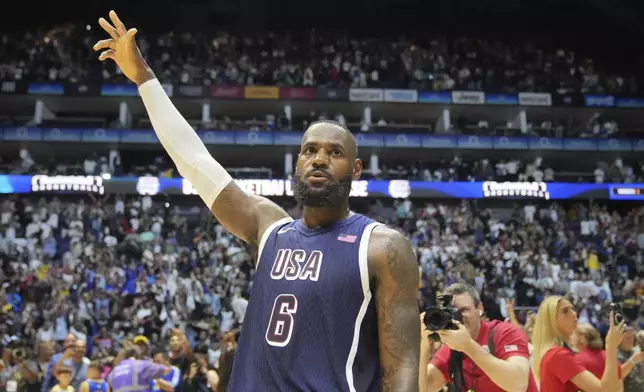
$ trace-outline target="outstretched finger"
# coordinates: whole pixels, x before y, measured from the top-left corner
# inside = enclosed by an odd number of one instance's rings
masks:
[[[104,49],[114,49],[113,45],[115,40],[111,39],[105,39],[97,42],[92,48],[96,51]]]
[[[127,31],[124,25],[118,16],[115,11],[111,10],[109,13],[109,16],[114,26],[117,30],[120,35],[124,35]]]
[[[131,39],[137,34],[138,30],[135,28],[130,28],[126,33],[126,37]]]
[[[104,51],[99,55],[98,59],[101,61],[103,61],[109,58],[110,59],[114,60],[115,58],[115,53],[112,49]]]
[[[118,32],[108,21],[101,17],[100,19],[99,17],[99,24],[111,37],[111,38],[115,40],[119,38],[119,34]]]

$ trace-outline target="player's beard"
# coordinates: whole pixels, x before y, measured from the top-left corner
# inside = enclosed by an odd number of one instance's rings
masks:
[[[352,174],[351,173],[339,180],[331,180],[325,187],[311,187],[297,175],[294,178],[293,190],[295,199],[301,204],[306,207],[321,208],[337,207],[346,204],[351,190],[352,178]]]

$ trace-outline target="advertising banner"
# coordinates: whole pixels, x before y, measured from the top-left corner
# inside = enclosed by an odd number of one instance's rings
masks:
[[[244,99],[244,88],[237,86],[210,86],[210,97],[214,98],[229,99]]]
[[[382,102],[384,98],[383,91],[382,89],[355,88],[351,88],[349,91],[349,100],[357,102]]]
[[[549,183],[545,182],[437,182],[394,180],[361,180],[353,181],[350,196],[356,197],[411,198],[432,198],[481,199],[486,198],[509,199],[555,199],[559,200],[576,199],[584,200],[591,199],[644,201],[644,184]],[[155,195],[159,194],[178,195],[197,195],[196,191],[190,182],[181,178],[137,177],[82,176],[10,175],[0,175],[0,194],[58,193],[75,194],[85,194],[89,193],[106,194]],[[245,191],[250,194],[268,197],[293,197],[293,181],[284,179],[236,179],[236,183]]]
[[[279,88],[272,86],[248,86],[244,88],[244,99],[257,99],[264,100],[268,99],[272,100],[279,99]]]
[[[416,103],[418,100],[418,93],[416,90],[398,89],[385,89],[384,96],[384,102],[401,103]]]
[[[485,93],[481,91],[452,91],[452,103],[458,104],[481,105],[485,103]]]
[[[540,93],[526,92],[522,92],[518,94],[518,101],[519,105],[524,106],[539,106],[548,107],[552,106],[552,97],[550,93]]]
[[[340,89],[323,87],[319,87],[315,89],[315,99],[322,101],[349,101],[349,89]]]
[[[136,85],[132,84],[103,84],[101,87],[101,96],[122,97],[135,97],[138,95],[138,91]]]
[[[452,100],[452,95],[448,92],[439,92],[421,91],[418,95],[418,102],[421,103],[444,104],[450,104]]]
[[[178,97],[204,97],[204,87],[196,85],[176,85],[174,89],[175,95]]]
[[[27,94],[40,95],[64,95],[64,85],[61,83],[29,83],[27,89]]]
[[[279,99],[300,100],[313,100],[315,97],[315,88],[298,88],[284,87],[280,87],[279,92]]]

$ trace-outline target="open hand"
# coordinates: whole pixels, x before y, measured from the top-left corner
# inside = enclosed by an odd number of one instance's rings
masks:
[[[614,314],[611,310],[610,315],[610,326],[605,339],[605,344],[607,348],[617,348],[622,341],[625,331],[625,321],[623,320],[619,324],[615,324]]]
[[[126,77],[139,86],[146,81],[154,78],[154,75],[143,58],[134,38],[137,33],[137,29],[133,28],[127,29],[113,10],[108,13],[112,23],[111,25],[105,18],[99,18],[99,25],[108,33],[111,38],[98,41],[93,48],[96,51],[102,51],[99,56],[100,62],[110,58],[116,63]]]

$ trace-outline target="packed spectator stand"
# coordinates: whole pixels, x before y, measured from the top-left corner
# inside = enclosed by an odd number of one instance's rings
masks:
[[[223,32],[213,33],[168,33],[157,36],[137,35],[142,53],[161,81],[174,83],[214,85],[259,85],[406,88],[440,91],[451,90],[480,90],[493,92],[546,91],[561,89],[594,94],[621,94],[637,96],[639,92],[639,75],[624,75],[564,48],[541,47],[536,43],[527,42],[521,45],[504,44],[496,40],[440,35],[392,40],[364,37],[353,37],[342,33],[311,30],[304,34],[262,33],[238,35]],[[63,25],[48,29],[5,34],[1,37],[3,44],[0,53],[0,79],[42,81],[85,81],[95,79],[119,83],[125,82],[124,77],[112,63],[99,64],[88,61],[95,58],[91,47],[98,39],[92,26]],[[602,75],[597,69],[607,69]]]
[[[5,347],[30,349],[27,364],[32,367],[49,361],[46,350],[34,350],[34,342],[63,342],[69,333],[87,341],[88,357],[103,359],[108,367],[124,344],[142,335],[150,348],[164,347],[177,327],[196,351],[207,355],[209,365],[217,362],[242,323],[252,284],[254,251],[221,227],[197,198],[188,196],[48,195],[4,195],[0,200],[0,303],[2,307],[0,337]],[[421,307],[431,304],[446,286],[461,279],[470,282],[480,291],[489,318],[510,318],[506,304],[513,304],[522,322],[547,294],[572,295],[583,320],[606,332],[608,302],[622,302],[631,325],[644,329],[644,207],[627,202],[516,200],[510,202],[400,199],[396,200],[356,200],[355,209],[401,230],[412,242],[419,261]],[[191,34],[168,34],[138,38],[144,54],[163,82],[208,85],[254,85],[407,88],[437,91],[478,90],[501,92],[566,90],[584,94],[639,94],[639,76],[597,72],[596,62],[564,49],[540,49],[532,45],[518,47],[477,39],[434,37],[422,41],[362,39],[311,31],[304,35],[272,34],[250,36]],[[599,159],[570,161],[570,155],[540,155],[464,154],[451,152],[417,162],[399,158],[383,159],[379,168],[365,173],[366,178],[432,181],[542,181],[644,183],[644,163],[635,155],[604,154]],[[0,76],[1,80],[125,82],[124,77],[112,65],[91,63],[94,32],[84,26],[61,26],[50,30],[0,37]],[[40,148],[12,145],[12,152],[1,157],[2,174],[44,174],[176,177],[172,162],[157,148],[145,152],[103,149],[48,161]],[[312,113],[309,118],[283,122],[273,114],[259,120],[222,118],[200,126],[209,129],[233,129],[241,125],[262,131],[300,129],[317,119],[344,115]],[[571,126],[546,119],[530,129],[536,135],[553,133],[594,137],[619,134],[618,118],[607,120],[591,117],[587,124]],[[507,132],[485,120],[470,118],[458,123],[453,132],[481,135]],[[378,120],[366,127],[361,119],[348,119],[358,133],[395,129],[396,121]],[[273,162],[267,162],[270,171],[243,172],[242,178],[285,178],[289,175]],[[12,379],[25,383],[20,366],[0,368],[0,388]],[[278,200],[296,218],[301,211],[287,197]],[[644,379],[644,367],[632,375]],[[402,129],[420,128],[407,123]]]

